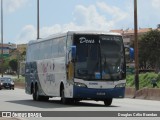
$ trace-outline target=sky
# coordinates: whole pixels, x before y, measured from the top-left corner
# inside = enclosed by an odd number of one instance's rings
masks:
[[[50,35],[57,33],[61,33],[74,30],[84,30],[109,31],[115,29],[134,29],[134,0],[39,0],[40,4],[40,38],[44,38]],[[31,40],[35,40],[37,37],[37,0],[3,0],[3,21],[4,43],[9,43],[22,44],[27,43]],[[160,13],[159,15],[160,7],[160,0],[138,0],[138,28],[156,28],[158,23],[160,25]]]

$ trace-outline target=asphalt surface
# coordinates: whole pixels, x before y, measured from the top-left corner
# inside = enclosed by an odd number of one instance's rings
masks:
[[[99,101],[100,102],[92,101],[82,101],[78,104],[69,105],[65,105],[61,104],[60,99],[58,97],[50,99],[48,102],[40,102],[34,101],[32,100],[32,96],[30,95],[25,94],[25,93],[24,89],[20,89],[16,88],[15,90],[0,90],[0,111],[98,111],[96,112],[101,111],[160,111],[160,101],[143,100],[139,99],[126,99],[128,98],[122,99],[114,99],[112,105],[108,107],[105,107],[103,102]],[[0,120],[20,120],[18,119],[25,120],[39,120],[40,118],[6,118],[0,118]],[[53,118],[42,118],[40,119],[42,120],[51,119],[53,120]],[[70,119],[64,117],[60,118],[59,117],[55,119]],[[151,117],[149,117],[151,118],[145,118],[149,120],[153,119]],[[95,117],[91,120],[95,119],[99,119]],[[76,120],[81,119],[77,117]],[[88,120],[91,118],[90,117],[86,119]],[[119,117],[117,117],[113,119],[117,119]],[[73,119],[73,118],[74,117],[70,118]]]

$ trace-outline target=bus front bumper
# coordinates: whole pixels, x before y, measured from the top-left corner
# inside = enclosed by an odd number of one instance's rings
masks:
[[[97,100],[101,100],[109,98],[124,98],[125,92],[125,87],[116,88],[104,89],[98,89],[90,88],[82,87],[74,86],[74,90],[73,97],[79,99],[87,99],[85,100],[90,99]]]

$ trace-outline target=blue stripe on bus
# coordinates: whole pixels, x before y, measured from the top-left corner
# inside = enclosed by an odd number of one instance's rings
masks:
[[[124,98],[125,91],[125,87],[120,88],[104,89],[86,88],[82,87],[74,86],[74,89],[73,94],[74,98],[85,99],[100,99],[115,98]]]

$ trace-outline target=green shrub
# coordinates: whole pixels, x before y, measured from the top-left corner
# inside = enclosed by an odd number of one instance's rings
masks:
[[[146,87],[151,88],[152,86],[152,79],[156,79],[157,80],[157,84],[160,88],[160,74],[152,73],[142,73],[144,74],[139,74],[139,87],[140,89]],[[135,86],[134,81],[134,75],[127,75],[126,79],[126,83],[127,87],[134,87]]]
[[[14,81],[17,82],[24,83],[25,82],[25,78],[23,76],[19,76],[19,78],[14,78]]]

